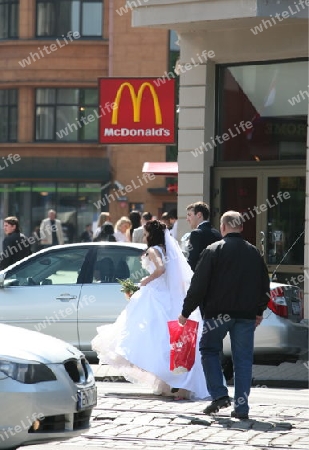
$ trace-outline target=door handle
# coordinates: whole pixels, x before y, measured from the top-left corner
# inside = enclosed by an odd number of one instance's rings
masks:
[[[76,295],[66,294],[62,294],[58,297],[55,298],[58,300],[63,301],[67,301],[76,299],[77,297]]]

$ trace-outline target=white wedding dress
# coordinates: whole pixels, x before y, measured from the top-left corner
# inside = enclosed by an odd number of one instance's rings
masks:
[[[169,370],[170,358],[170,347],[169,334],[167,322],[177,319],[182,310],[183,298],[175,299],[170,293],[170,288],[167,281],[168,271],[166,270],[164,274],[143,286],[132,296],[126,307],[117,319],[115,323],[97,328],[98,334],[92,341],[92,347],[97,353],[101,364],[107,364],[119,370],[128,381],[145,385],[151,388],[155,394],[171,395],[171,387],[188,390],[187,397],[194,399],[201,399],[210,398],[206,385],[205,377],[203,372],[198,345],[203,325],[200,313],[197,309],[189,318],[199,322],[199,332],[197,342],[195,363],[192,369],[188,372],[180,374],[175,374]],[[153,263],[145,254],[142,258],[142,265],[150,274],[156,269]],[[166,261],[162,249],[158,246],[154,246],[162,255],[162,261]],[[178,279],[178,286],[183,281]]]

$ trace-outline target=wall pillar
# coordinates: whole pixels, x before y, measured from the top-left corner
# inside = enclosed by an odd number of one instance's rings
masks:
[[[178,216],[179,220],[178,231],[178,238],[190,230],[186,221],[186,208],[188,204],[198,201],[210,202],[210,169],[213,164],[214,152],[211,139],[214,135],[215,82],[215,63],[201,55],[206,48],[205,42],[197,41],[194,36],[188,35],[180,36],[181,42],[181,51],[179,64],[180,80],[179,120],[178,153],[179,174],[178,197]]]
[[[36,16],[35,12],[36,8],[36,0],[24,0],[19,2],[19,39],[35,39],[35,28]]]
[[[31,87],[24,87],[20,86],[18,90],[19,91],[18,104],[18,141],[21,143],[33,142],[35,140],[34,131],[34,114],[35,94],[35,90]]]

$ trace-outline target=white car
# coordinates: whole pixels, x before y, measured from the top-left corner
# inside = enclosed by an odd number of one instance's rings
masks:
[[[37,332],[7,325],[0,323],[0,449],[12,449],[21,446],[57,440],[59,441],[77,436],[89,429],[90,416],[93,408],[96,403],[96,388],[93,374],[90,366],[82,353],[71,345],[60,340]]]

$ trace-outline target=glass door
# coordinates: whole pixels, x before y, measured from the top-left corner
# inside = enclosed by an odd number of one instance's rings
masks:
[[[273,176],[267,178],[268,206],[267,210],[266,247],[266,262],[270,265],[275,266],[274,271],[279,264],[283,268],[286,266],[302,266],[304,262],[304,236],[305,214],[305,177],[297,176]]]
[[[294,284],[293,278],[301,279],[299,283],[302,288],[303,276],[304,252],[305,191],[305,167],[292,167],[230,168],[232,167],[216,168],[214,172],[214,196],[212,204],[214,226],[218,227],[220,216],[229,209],[236,210],[242,213],[244,220],[244,230],[243,235],[246,240],[257,246],[263,255],[268,266],[271,275],[275,272],[277,281]]]

